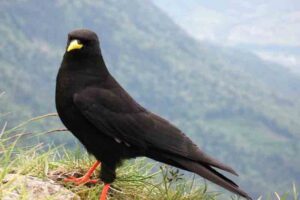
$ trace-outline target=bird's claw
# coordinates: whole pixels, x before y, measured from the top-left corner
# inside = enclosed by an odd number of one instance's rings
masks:
[[[78,178],[71,176],[69,177],[64,179],[64,182],[71,182],[77,184],[75,185],[79,185],[89,183],[95,184],[99,182],[99,180],[97,179],[91,179],[88,177],[83,176],[83,177]]]

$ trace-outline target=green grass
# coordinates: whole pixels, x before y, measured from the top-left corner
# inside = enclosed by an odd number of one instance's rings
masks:
[[[24,140],[30,140],[37,136],[41,137],[42,135],[53,131],[26,134],[24,127],[30,123],[35,123],[35,121],[54,115],[50,114],[29,120],[13,128],[6,130],[6,126],[2,127],[0,137],[0,199],[15,189],[12,185],[13,180],[10,182],[2,183],[5,176],[9,173],[24,175],[28,175],[44,179],[48,178],[54,180],[80,196],[83,199],[97,199],[102,189],[103,185],[101,182],[95,185],[84,185],[76,186],[70,183],[64,183],[63,178],[73,175],[80,176],[84,174],[95,160],[80,148],[71,151],[66,149],[62,146],[56,147],[49,147],[42,143],[29,146],[24,145]],[[117,178],[110,191],[110,199],[123,200],[131,199],[135,200],[192,200],[196,199],[203,200],[209,200],[216,199],[217,193],[208,192],[206,184],[199,185],[199,181],[194,179],[188,180],[176,169],[163,165],[159,167],[158,163],[152,162],[144,158],[126,161],[122,165],[117,171]],[[20,199],[26,199],[27,192],[25,188],[20,189]],[[94,178],[98,177],[99,171],[95,171]],[[64,131],[59,129],[58,131]]]
[[[31,119],[13,128],[6,129],[6,125],[0,128],[0,199],[14,190],[13,183],[16,179],[3,183],[4,177],[9,173],[38,177],[42,179],[51,179],[62,185],[78,195],[83,199],[98,199],[103,186],[101,182],[94,185],[89,184],[77,186],[63,181],[64,178],[72,175],[76,176],[80,176],[85,173],[95,160],[90,156],[80,147],[72,150],[68,150],[62,146],[54,147],[50,147],[42,143],[37,143],[33,145],[29,146],[24,145],[24,139],[31,140],[37,136],[41,137],[46,134],[55,132],[64,131],[64,129],[51,130],[46,132],[34,133],[27,134],[24,127],[31,123],[36,123],[36,121],[55,115],[56,114],[50,114]],[[116,181],[113,183],[109,198],[111,200],[206,200],[229,199],[216,192],[209,192],[206,184],[202,183],[199,178],[188,178],[182,174],[177,169],[150,161],[144,158],[130,160],[123,163],[122,167],[118,168]],[[295,185],[293,185],[292,194],[285,193],[281,196],[276,193],[269,197],[270,200],[276,198],[279,200],[289,200],[287,199],[299,200],[299,195]],[[20,195],[20,199],[27,199],[28,192],[25,187],[19,190]],[[96,171],[93,178],[98,178],[99,171]],[[234,197],[230,199],[238,199]]]

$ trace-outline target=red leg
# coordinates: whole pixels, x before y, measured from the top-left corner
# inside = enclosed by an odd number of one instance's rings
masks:
[[[100,196],[99,200],[106,200],[107,198],[107,194],[110,187],[110,184],[105,184],[102,190],[101,196]]]
[[[97,160],[84,176],[79,178],[74,177],[70,177],[63,180],[66,182],[75,182],[73,183],[80,185],[78,184],[91,183],[96,183],[99,181],[96,179],[91,180],[90,178],[92,174],[95,170],[101,163],[98,161]]]

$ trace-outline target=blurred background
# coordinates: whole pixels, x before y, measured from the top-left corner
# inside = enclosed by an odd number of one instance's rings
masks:
[[[172,121],[198,144],[202,149],[222,161],[234,167],[241,175],[235,180],[255,197],[277,191],[281,193],[291,190],[293,182],[300,186],[300,48],[300,2],[296,0],[272,0],[260,1],[214,0],[210,1],[194,0],[129,0],[81,0],[68,1],[64,0],[0,0],[0,128],[7,122],[9,127],[32,117],[56,111],[54,102],[55,82],[56,74],[64,53],[66,43],[67,33],[76,28],[89,28],[98,33],[103,55],[109,69],[116,78],[142,105]],[[76,139],[70,134],[48,136],[44,142],[55,145],[65,144],[70,148],[74,147]],[[49,127],[64,127],[58,119],[40,124],[34,129],[45,129]]]

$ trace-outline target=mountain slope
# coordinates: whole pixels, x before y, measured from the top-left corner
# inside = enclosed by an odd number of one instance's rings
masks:
[[[208,40],[219,44],[233,46],[240,48],[246,49],[256,54],[263,59],[281,64],[293,72],[299,75],[300,57],[300,31],[299,27],[300,21],[295,19],[299,16],[300,6],[299,2],[295,1],[275,0],[267,0],[263,2],[256,0],[246,2],[231,0],[226,1],[214,0],[209,1],[187,0],[183,1],[161,0],[152,0],[155,4],[167,13],[174,21],[192,36],[201,40]]]
[[[112,73],[136,99],[149,109],[166,117],[176,124],[197,142],[205,150],[231,165],[239,171],[242,184],[256,195],[288,187],[292,181],[300,182],[299,162],[296,158],[299,151],[300,111],[300,78],[289,73],[280,66],[265,62],[252,54],[196,41],[179,28],[162,12],[150,2],[117,0],[103,1],[97,3],[89,1],[58,1],[48,2],[36,0],[0,3],[0,35],[2,39],[0,51],[0,90],[7,91],[0,112],[3,113],[12,109],[16,109],[17,116],[10,115],[13,119],[48,112],[54,112],[54,92],[55,78],[64,50],[67,33],[74,28],[83,27],[92,29],[99,34],[105,60]]]

